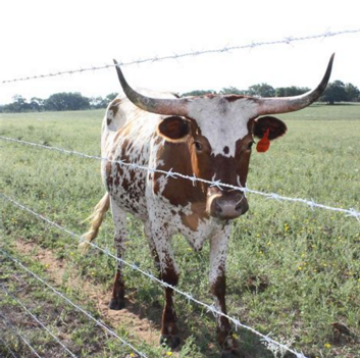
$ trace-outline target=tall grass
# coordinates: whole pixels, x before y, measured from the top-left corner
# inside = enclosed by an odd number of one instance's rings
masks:
[[[270,200],[254,195],[249,195],[250,212],[234,222],[228,262],[228,312],[244,322],[312,356],[360,356],[360,347],[358,342],[360,313],[360,223],[339,213],[312,209],[303,205]],[[249,188],[295,197],[313,199],[326,205],[360,209],[360,105],[343,105],[339,106],[314,106],[298,112],[279,116],[289,127],[285,136],[271,144],[270,151],[264,154],[253,153],[248,181]],[[101,183],[99,162],[8,143],[1,141],[0,188],[2,192],[79,234],[86,230],[87,225],[82,223],[105,192]],[[77,112],[0,115],[0,135],[76,150],[90,154],[100,154],[100,130],[103,110]],[[9,245],[19,238],[32,241],[75,263],[83,275],[106,289],[111,285],[115,265],[113,261],[95,252],[85,258],[67,246],[74,241],[3,201],[0,205],[1,217],[1,243]],[[188,339],[185,345],[187,356],[214,356],[218,353],[215,345],[214,324],[210,315],[178,296],[176,302],[182,328]],[[208,245],[199,253],[194,253],[180,235],[172,240],[181,273],[179,287],[210,303],[207,277],[209,250]],[[158,309],[163,302],[162,290],[138,273],[126,268],[125,273],[130,295],[138,305],[147,309]],[[147,269],[155,272],[140,224],[129,215],[128,226],[131,236],[125,257]],[[254,356],[266,355],[253,336],[241,331],[237,333],[241,344]],[[98,238],[98,245],[112,248],[112,220],[108,215]],[[351,335],[338,331],[339,323],[346,326]]]

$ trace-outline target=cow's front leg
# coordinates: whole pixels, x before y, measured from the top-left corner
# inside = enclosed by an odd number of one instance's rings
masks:
[[[159,232],[157,232],[157,236],[154,235],[156,250],[159,258],[160,268],[160,278],[165,282],[173,286],[177,285],[179,277],[179,273],[177,268],[171,248],[170,237],[164,236],[159,236]],[[163,309],[161,331],[160,343],[168,346],[172,348],[176,348],[180,344],[180,340],[178,336],[178,331],[176,323],[177,319],[176,313],[174,308],[173,293],[174,292],[170,287],[165,287],[165,304]]]
[[[125,245],[127,240],[126,223],[126,213],[122,209],[118,207],[112,199],[110,201],[113,220],[115,228],[114,240],[118,258],[121,259],[124,253],[125,249]],[[110,303],[109,308],[113,310],[122,310],[125,306],[125,286],[122,271],[123,263],[118,260],[117,263],[117,268],[114,281],[112,296]]]
[[[215,298],[216,309],[227,315],[226,308],[225,296],[226,294],[226,277],[225,275],[227,252],[229,238],[228,234],[223,233],[210,239],[210,269],[209,278],[211,289],[211,291]],[[229,321],[226,317],[219,315],[215,315],[217,322],[217,331],[218,341],[223,350],[222,355],[224,357],[239,357],[238,346],[232,335],[232,330]]]

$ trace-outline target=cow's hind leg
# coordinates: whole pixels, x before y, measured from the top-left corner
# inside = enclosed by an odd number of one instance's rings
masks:
[[[161,275],[161,271],[160,264],[159,256],[157,252],[154,240],[152,236],[150,224],[149,222],[145,222],[144,225],[144,229],[145,235],[149,245],[150,249],[151,255],[153,259],[155,267],[158,272],[159,275]]]
[[[111,199],[110,203],[112,212],[113,220],[115,228],[114,240],[118,258],[121,260],[125,250],[125,245],[127,241],[126,222],[126,213],[120,208],[115,204],[115,202]],[[125,288],[123,276],[122,271],[123,263],[118,260],[117,263],[117,267],[115,275],[112,297],[110,303],[109,308],[113,310],[122,310],[125,306]]]
[[[152,230],[153,237],[156,248],[155,253],[155,264],[158,261],[160,267],[160,279],[170,285],[175,286],[178,284],[179,274],[171,248],[170,237],[164,234],[164,229],[156,231]],[[160,343],[168,346],[174,349],[180,344],[180,339],[178,336],[178,331],[176,323],[177,319],[176,313],[174,308],[173,293],[174,291],[169,287],[165,287],[165,304],[163,309],[161,331]],[[156,256],[158,256],[158,260],[157,260]]]

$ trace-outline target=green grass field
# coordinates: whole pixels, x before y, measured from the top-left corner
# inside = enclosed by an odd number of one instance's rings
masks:
[[[313,209],[301,204],[280,202],[249,194],[250,211],[234,223],[228,262],[228,309],[230,315],[279,341],[312,357],[360,357],[360,224],[356,219],[340,213]],[[298,112],[278,116],[288,124],[288,134],[271,145],[270,151],[264,154],[253,152],[248,181],[248,188],[294,197],[310,199],[329,206],[360,209],[360,105],[323,106],[316,105]],[[84,233],[88,226],[82,222],[91,212],[104,193],[99,170],[99,162],[16,144],[0,141],[0,192],[12,198],[78,234]],[[70,273],[79,273],[82,281],[110,294],[115,265],[113,260],[93,250],[86,257],[78,254],[76,241],[2,199],[0,203],[1,220],[0,245],[43,277],[51,281],[47,267],[35,257],[39,249],[50,250],[65,268],[61,290],[101,318],[96,304],[83,293],[68,286],[66,280]],[[0,255],[0,283],[10,289],[47,321],[57,334],[65,331],[56,321],[55,311],[66,317],[68,346],[79,356],[133,356],[130,351],[103,333],[28,277],[8,259]],[[100,156],[100,132],[103,110],[56,113],[0,114],[0,135]],[[118,333],[150,356],[216,357],[219,353],[215,335],[215,323],[210,313],[177,295],[176,300],[183,343],[179,351],[172,353],[158,346],[151,346],[129,326],[119,326]],[[181,273],[179,288],[193,294],[196,299],[212,304],[207,281],[209,249],[207,245],[199,254],[191,251],[185,240],[179,236],[172,240]],[[129,299],[159,327],[163,290],[144,276],[125,268]],[[140,224],[129,215],[128,226],[131,235],[125,259],[134,262],[144,270],[155,271]],[[249,356],[273,356],[254,335],[239,329],[235,335]],[[99,246],[113,249],[111,216],[107,216],[97,240]],[[51,356],[50,339],[37,337],[27,328],[26,333],[43,356]],[[5,332],[0,317],[0,339],[5,339],[19,354],[28,355],[27,351],[9,331]],[[0,290],[0,314],[16,310],[15,305]],[[33,253],[22,252],[19,242],[33,246]],[[0,355],[8,353],[0,342]],[[41,310],[46,309],[47,317]]]

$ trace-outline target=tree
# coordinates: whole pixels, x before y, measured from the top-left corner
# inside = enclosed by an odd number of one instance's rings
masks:
[[[90,107],[95,109],[106,108],[110,102],[116,98],[118,94],[116,93],[109,93],[105,98],[99,97],[94,97],[89,99]]]
[[[114,92],[115,93],[111,93],[106,96],[104,100],[106,103],[105,107],[113,100],[118,96],[118,93]]]
[[[339,80],[337,80],[329,84],[320,99],[320,101],[323,101],[328,103],[332,105],[336,102],[346,101],[348,100],[348,96],[345,87],[344,83]]]
[[[292,86],[290,87],[284,87],[276,88],[276,97],[284,97],[295,96],[303,94],[309,91],[311,89],[304,87],[300,87]]]
[[[30,104],[29,104],[32,111],[40,111],[44,110],[44,100],[40,98],[34,97],[33,96],[30,100]]]
[[[89,99],[90,107],[94,109],[98,109],[106,107],[106,104],[104,107],[105,100],[101,97],[93,97]]]
[[[7,108],[9,112],[22,112],[30,110],[30,107],[26,100],[23,96],[19,95],[15,95],[13,98],[13,103],[7,105]]]
[[[262,84],[256,84],[249,87],[247,93],[249,94],[247,95],[258,97],[275,97],[275,90],[271,85],[264,83],[260,83]]]
[[[194,96],[202,96],[210,94],[215,94],[217,93],[213,90],[196,90],[192,91],[181,94],[181,97]]]
[[[220,92],[220,94],[227,95],[227,94],[242,95],[246,94],[248,92],[245,90],[240,90],[235,87],[230,86],[232,87],[223,88]]]
[[[49,98],[45,100],[44,105],[45,109],[51,111],[79,110],[90,109],[90,103],[88,98],[84,97],[79,93],[58,93],[50,96]]]
[[[347,101],[354,102],[360,102],[360,91],[357,87],[350,83],[347,83],[345,86],[345,90],[347,94]]]

